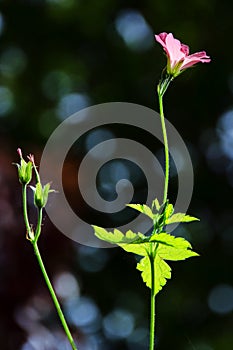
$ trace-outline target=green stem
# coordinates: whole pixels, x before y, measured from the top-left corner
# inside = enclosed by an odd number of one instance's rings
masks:
[[[39,251],[38,246],[36,241],[32,241],[32,243],[34,250],[36,256],[41,270],[46,283],[50,293],[55,306],[61,322],[65,332],[73,350],[78,350],[71,334],[62,311],[59,303],[52,285],[48,276],[44,265]]]
[[[34,240],[36,244],[37,242],[41,232],[42,219],[43,215],[43,208],[39,208],[41,209],[38,209],[38,219],[37,226],[35,234],[35,238]]]
[[[27,186],[26,184],[22,186],[22,190],[23,204],[23,214],[24,220],[26,227],[27,232],[27,236],[30,237],[31,229],[29,222],[27,210]]]
[[[163,137],[164,141],[165,161],[165,176],[164,189],[163,202],[164,204],[167,200],[168,191],[169,175],[169,150],[167,134],[165,120],[163,108],[163,97],[169,85],[173,79],[173,77],[172,76],[168,76],[163,80],[159,83],[158,88],[159,107],[160,111],[161,122]]]
[[[159,104],[161,121],[163,136],[164,142],[165,160],[165,176],[164,189],[163,202],[164,204],[167,200],[168,189],[169,177],[169,151],[167,135],[165,121],[163,109],[163,95],[159,94]]]
[[[150,339],[149,350],[154,350],[155,336],[155,282],[154,263],[154,257],[150,256],[151,272],[151,296],[150,315]]]
[[[38,221],[35,236],[34,235],[33,230],[30,226],[28,217],[27,208],[27,185],[23,185],[22,189],[23,203],[23,214],[27,232],[27,237],[31,242],[33,246],[34,250],[36,256],[41,270],[46,283],[57,311],[65,332],[73,350],[78,350],[72,336],[70,332],[64,316],[59,303],[52,285],[48,276],[40,254],[37,243],[41,230],[43,208],[38,209]]]

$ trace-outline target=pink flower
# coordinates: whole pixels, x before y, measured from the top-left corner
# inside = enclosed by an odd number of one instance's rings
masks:
[[[177,39],[174,38],[172,33],[168,34],[164,32],[154,36],[156,41],[160,43],[165,51],[168,58],[167,65],[167,73],[175,77],[179,75],[183,70],[188,68],[200,62],[207,63],[211,61],[210,57],[206,55],[206,51],[199,52],[189,55],[189,48],[187,45],[183,44]]]

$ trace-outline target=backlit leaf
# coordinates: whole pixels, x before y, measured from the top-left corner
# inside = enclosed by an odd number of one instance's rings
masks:
[[[171,269],[169,265],[163,260],[162,260],[158,254],[157,254],[154,260],[154,267],[155,289],[155,295],[159,292],[166,283],[167,279],[171,279]],[[150,289],[151,287],[151,264],[149,256],[145,256],[137,265],[137,269],[142,272],[142,278],[143,280]]]
[[[186,215],[183,213],[175,213],[177,214],[173,214],[170,218],[168,218],[165,222],[166,225],[176,223],[186,222],[199,221],[199,219],[198,218],[187,215]]]
[[[132,208],[148,216],[149,217],[153,220],[154,214],[152,212],[151,208],[146,205],[142,204],[127,204],[127,206]]]

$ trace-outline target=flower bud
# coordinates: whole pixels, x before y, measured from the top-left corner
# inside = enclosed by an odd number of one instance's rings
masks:
[[[20,157],[20,164],[16,163],[18,170],[19,182],[20,180],[21,184],[26,185],[31,181],[32,177],[32,169],[33,165],[31,161],[27,162],[23,159],[22,154],[22,152],[20,148],[18,148],[17,151]]]
[[[44,207],[47,203],[48,198],[48,194],[51,192],[54,192],[54,190],[50,190],[50,183],[46,184],[43,188],[40,182],[39,181],[36,185],[36,187],[31,186],[31,188],[34,192],[34,202],[35,206],[39,208],[40,209]]]

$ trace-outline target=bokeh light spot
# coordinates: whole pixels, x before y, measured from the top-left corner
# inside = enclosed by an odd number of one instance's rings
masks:
[[[101,319],[100,313],[98,308],[92,299],[84,297],[83,297],[79,299],[76,298],[68,300],[65,305],[65,312],[70,323],[74,324],[77,328],[78,327],[82,328],[83,332],[90,333],[88,332],[93,332],[99,329],[100,325],[100,317]]]
[[[98,129],[91,131],[87,137],[85,142],[85,146],[87,151],[91,151],[90,155],[94,158],[99,159],[104,159],[109,156],[114,152],[116,147],[116,143],[114,139],[114,134],[110,131],[106,129],[102,128],[98,128]],[[109,144],[107,149],[105,144],[99,144],[109,139],[113,140],[112,141],[110,146]],[[97,145],[99,146],[95,149],[92,148],[95,146]]]
[[[233,311],[233,287],[229,285],[221,284],[222,285],[218,285],[212,289],[208,297],[208,305],[211,310],[216,313],[221,314],[225,314],[229,313]]]
[[[83,270],[89,272],[97,272],[102,270],[105,266],[109,258],[107,250],[88,247],[86,246],[80,246],[78,250],[78,259],[79,265],[82,269]]]
[[[66,118],[82,109],[86,108],[87,107],[91,104],[89,96],[83,93],[72,93],[65,95],[60,99],[57,110],[57,114],[60,119],[63,120]]]
[[[72,80],[70,76],[64,71],[58,70],[54,70],[56,71],[50,71],[44,78],[42,82],[42,89],[46,97],[47,97],[52,100],[56,100],[62,98],[62,96],[67,94],[71,92],[72,86]]]
[[[55,277],[54,284],[55,289],[57,293],[61,298],[68,299],[74,297],[79,297],[79,286],[76,279],[75,278],[71,273],[67,272],[62,272],[62,273]]]
[[[119,34],[123,39],[126,45],[131,49],[137,51],[144,51],[149,49],[153,44],[153,32],[152,30],[143,17],[140,12],[133,10],[128,10],[120,13],[116,19],[115,22],[116,29]]]
[[[9,113],[12,109],[14,104],[13,95],[10,89],[4,86],[0,86],[0,116],[4,116]]]
[[[115,339],[123,339],[128,337],[132,332],[134,328],[134,318],[131,313],[125,310],[120,309],[116,309],[105,317],[103,321],[103,326],[105,334],[108,338]]]
[[[27,59],[26,55],[22,49],[17,47],[10,47],[3,52],[0,58],[0,70],[2,75],[11,78],[13,78],[23,72],[23,71],[26,67],[27,63]]]
[[[5,25],[4,24],[4,19],[2,14],[0,12],[0,36],[3,32],[4,28]]]
[[[220,140],[221,147],[223,151],[227,157],[233,160],[233,110],[229,110],[222,115],[218,121],[217,130]]]

